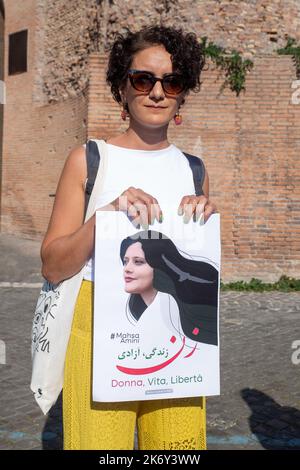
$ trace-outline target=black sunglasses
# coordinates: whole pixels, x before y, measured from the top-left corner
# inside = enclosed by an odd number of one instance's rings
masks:
[[[170,95],[176,95],[181,93],[185,88],[185,82],[183,76],[177,73],[173,73],[167,74],[162,78],[155,77],[153,73],[147,71],[143,71],[134,69],[129,69],[128,72],[129,79],[131,84],[136,90],[149,93],[153,88],[157,81],[160,81],[164,92]]]

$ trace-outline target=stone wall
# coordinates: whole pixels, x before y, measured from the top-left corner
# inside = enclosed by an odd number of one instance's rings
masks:
[[[146,25],[154,23],[181,27],[186,31],[194,31],[199,38],[205,36],[222,47],[241,51],[245,56],[251,58],[256,54],[267,53],[273,54],[276,48],[285,46],[288,35],[300,40],[300,2],[296,0],[176,0],[169,1],[135,0],[99,0],[97,5],[97,0],[36,0],[43,5],[45,15],[42,77],[44,96],[50,101],[57,101],[69,95],[73,96],[84,90],[88,82],[88,59],[90,52],[107,52],[117,32],[126,33],[126,27],[134,31]]]
[[[49,103],[41,99],[40,90],[41,84],[38,72],[41,65],[41,54],[43,50],[43,10],[40,0],[6,1],[5,38],[11,33],[28,28],[28,69],[26,73],[8,76],[8,40],[5,41],[5,80],[7,91],[7,101],[4,107],[4,127],[1,220],[1,231],[18,234],[33,238],[42,237],[45,232],[51,212],[58,179],[66,157],[72,148],[80,144],[86,139],[87,105],[86,91],[82,91],[78,96],[70,97]]]

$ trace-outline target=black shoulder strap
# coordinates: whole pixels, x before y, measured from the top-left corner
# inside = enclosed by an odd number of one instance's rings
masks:
[[[204,195],[203,189],[202,188],[204,180],[205,174],[205,169],[204,164],[201,158],[191,155],[187,153],[183,152],[189,162],[189,164],[193,174],[193,179],[194,183],[195,193],[197,196]]]
[[[100,161],[100,155],[97,143],[91,139],[86,142],[86,151],[87,173],[87,179],[85,189],[85,215],[87,210],[90,197],[92,192],[96,177]]]
[[[97,143],[93,140],[89,140],[86,144],[87,177],[85,192],[85,214],[87,209],[90,196],[92,192],[98,169],[100,161],[100,155]],[[204,194],[202,188],[205,175],[205,169],[204,164],[201,158],[191,155],[187,153],[183,152],[185,156],[188,160],[190,167],[192,171],[195,190],[195,194],[199,196]]]

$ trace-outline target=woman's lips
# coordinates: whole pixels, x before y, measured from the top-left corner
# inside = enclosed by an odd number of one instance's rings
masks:
[[[125,282],[130,282],[136,280],[133,278],[129,278],[125,277]]]
[[[166,107],[151,106],[145,106],[150,108],[153,109],[166,109]]]

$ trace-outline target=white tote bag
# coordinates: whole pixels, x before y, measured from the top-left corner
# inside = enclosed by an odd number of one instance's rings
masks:
[[[30,387],[34,394],[36,401],[45,415],[55,403],[63,387],[64,367],[66,353],[71,330],[74,309],[83,277],[84,266],[79,273],[70,278],[55,285],[45,281],[41,290],[37,303],[33,320],[31,349],[32,357],[32,374]],[[85,222],[92,216],[95,211],[96,205],[96,198],[101,193],[106,170],[107,154],[107,148],[104,140],[97,140],[100,154],[100,164],[90,198],[85,218]]]

